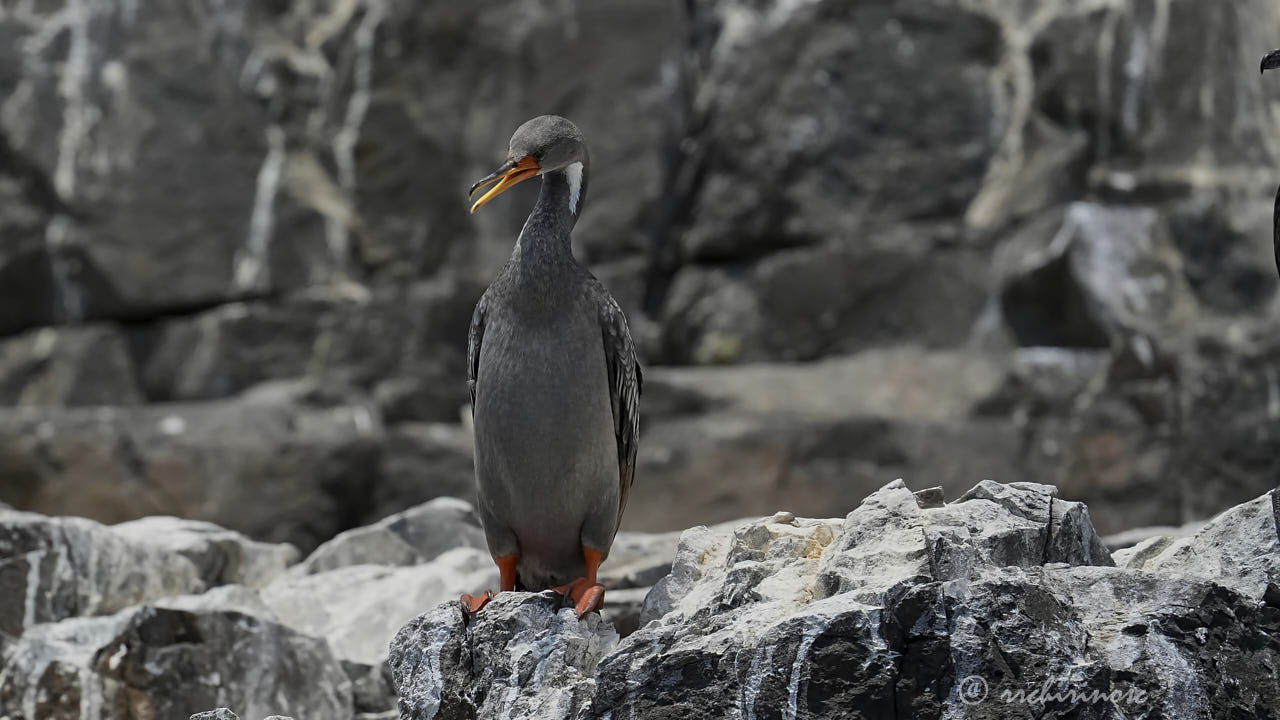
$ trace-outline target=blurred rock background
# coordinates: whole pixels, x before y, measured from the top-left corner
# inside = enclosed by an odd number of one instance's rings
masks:
[[[0,502],[42,513],[81,515],[111,523],[157,514],[196,518],[308,550],[333,535],[438,496],[470,496],[472,483],[463,360],[471,307],[507,254],[537,190],[529,183],[470,218],[464,191],[502,158],[510,131],[533,114],[563,113],[584,128],[593,159],[589,206],[575,233],[579,253],[626,308],[647,365],[641,464],[625,527],[657,532],[787,509],[804,516],[838,517],[892,477],[958,494],[978,479],[1045,482],[1088,504],[1099,532],[1189,522],[1258,496],[1280,481],[1280,381],[1270,217],[1280,161],[1280,85],[1259,80],[1256,59],[1280,42],[1280,6],[1269,0],[875,0],[475,0],[463,3],[410,0],[0,0],[0,469]]]

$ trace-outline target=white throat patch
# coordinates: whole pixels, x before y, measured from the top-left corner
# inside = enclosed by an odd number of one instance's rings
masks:
[[[583,169],[583,164],[579,161],[566,166],[564,170],[569,186],[569,206],[571,213],[576,214],[580,195]]]

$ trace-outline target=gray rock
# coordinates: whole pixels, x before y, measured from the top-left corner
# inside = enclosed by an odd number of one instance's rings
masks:
[[[898,480],[879,490],[844,520],[807,520],[784,514],[718,531],[698,527],[684,533],[671,574],[648,595],[643,627],[601,655],[597,625],[572,621],[555,633],[532,637],[527,628],[549,628],[566,617],[547,596],[515,594],[499,598],[467,626],[455,604],[443,606],[412,621],[393,641],[392,666],[404,717],[512,717],[532,713],[577,719],[630,717],[749,718],[780,712],[785,717],[948,717],[994,719],[1049,712],[1065,717],[1277,717],[1280,613],[1269,602],[1187,574],[1113,567],[1081,504],[1056,499],[1052,486],[982,482],[953,503],[941,503],[936,489],[913,494]],[[1276,512],[1270,496],[1225,514],[1203,540],[1276,557]],[[1204,578],[1220,571],[1227,584],[1247,585],[1254,577],[1238,564],[1208,557],[1201,566]],[[495,679],[503,692],[484,691]],[[1194,552],[1178,556],[1192,564]]]
[[[154,717],[186,717],[209,707],[237,707],[248,717],[261,717],[276,710],[315,720],[350,720],[352,707],[350,683],[324,641],[302,635],[264,619],[224,610],[187,611],[140,606],[106,617],[76,619],[34,627],[23,638],[5,648],[0,680],[0,714],[16,717],[44,718],[79,717],[123,718],[132,716],[131,708],[143,708]]]
[[[994,142],[1007,120],[994,114],[996,87],[989,80],[1002,52],[1001,28],[987,17],[966,7],[916,3],[872,6],[828,1],[801,4],[712,2],[691,7],[692,26],[722,29],[699,39],[707,68],[699,79],[697,102],[706,115],[704,181],[692,203],[691,225],[684,238],[687,253],[700,261],[759,256],[769,250],[812,244],[814,240],[862,235],[871,244],[878,228],[894,220],[960,215],[981,189],[984,169],[996,149]],[[850,269],[870,279],[879,269]],[[923,254],[928,244],[918,242],[911,252]],[[892,91],[910,85],[911,93]]]
[[[180,554],[192,561],[199,570],[202,578],[210,586],[236,584],[262,588],[299,559],[298,549],[290,545],[256,542],[241,534],[207,522],[160,516],[153,516],[112,526],[112,531],[139,544],[147,544]]]
[[[1262,0],[1252,0],[1227,6],[1211,6],[1191,0],[1174,0],[1160,10],[1141,2],[1127,0],[1107,5],[1057,3],[1048,17],[996,2],[983,2],[1033,36],[1036,61],[1032,86],[1022,92],[1036,92],[1035,107],[1065,127],[1092,132],[1096,144],[1089,182],[1100,190],[1120,195],[1141,196],[1144,191],[1168,192],[1169,188],[1226,188],[1235,184],[1232,173],[1275,168],[1274,148],[1258,153],[1255,140],[1271,133],[1266,106],[1273,99],[1274,87],[1260,93],[1255,72],[1241,72],[1237,50],[1241,45],[1265,47],[1271,39],[1266,26],[1277,21],[1277,7]],[[1181,50],[1193,39],[1203,39],[1193,56]],[[1209,88],[1214,96],[1202,103],[1192,99]],[[1206,39],[1204,29],[1214,27],[1213,37]],[[1213,166],[1211,177],[1197,173]]]
[[[140,19],[122,2],[101,3],[69,19],[35,11],[5,23],[2,146],[5,253],[0,256],[0,280],[24,293],[21,307],[5,307],[0,331],[87,317],[151,317],[320,284],[360,291],[352,279],[388,286],[436,272],[492,264],[520,227],[515,213],[490,213],[483,233],[465,218],[466,197],[458,192],[502,154],[502,141],[526,115],[528,105],[553,94],[576,99],[559,109],[586,129],[600,157],[628,157],[628,162],[600,163],[593,178],[599,211],[584,219],[593,255],[613,255],[646,241],[642,216],[662,189],[664,122],[636,122],[665,110],[672,90],[664,86],[663,62],[679,50],[675,7],[642,2],[616,2],[605,12],[592,7],[551,8],[504,1],[482,8],[360,2],[336,10],[314,6],[219,5],[206,16],[225,51],[191,58],[154,39],[165,36],[188,48],[205,40],[180,5],[167,4]],[[529,70],[520,81],[499,74],[481,88],[469,68],[498,59],[492,48],[460,44],[466,59],[440,57],[435,51],[452,37],[493,37],[504,61]],[[434,158],[445,171],[423,175],[402,160]],[[600,87],[627,88],[612,104],[587,101]],[[76,73],[80,57],[109,73]],[[194,134],[173,130],[198,126],[212,117],[218,121]],[[424,99],[419,84],[433,77],[434,92]],[[77,117],[97,117],[94,127],[79,129]],[[588,63],[608,49],[618,61]],[[564,62],[580,68],[570,83]],[[624,123],[632,132],[605,132]],[[73,91],[61,77],[78,77]]]
[[[239,716],[227,708],[218,708],[214,710],[197,713],[190,716],[189,720],[240,720]]]
[[[1229,507],[1249,501],[1275,488],[1280,473],[1280,412],[1273,398],[1277,383],[1276,364],[1280,351],[1273,322],[1265,319],[1232,344],[1215,344],[1198,357],[1189,360],[1180,421],[1163,482],[1178,488],[1180,514],[1164,520],[1168,525],[1209,518]]]
[[[755,415],[803,415],[818,418],[840,419],[855,415],[940,420],[967,417],[1005,382],[1011,370],[1009,360],[992,353],[947,350],[931,351],[914,345],[870,350],[847,356],[802,364],[747,364],[725,367],[656,367],[645,370],[646,416],[685,415],[721,411]],[[655,413],[649,411],[649,393],[661,396]]]
[[[214,611],[231,611],[262,618],[274,622],[278,620],[271,608],[266,605],[259,590],[241,585],[222,585],[198,594],[190,594],[163,598],[150,603],[155,607],[193,612]]]
[[[985,415],[1024,413],[1029,416],[1041,416],[1052,413],[1069,416],[1105,388],[1111,363],[1110,353],[1102,350],[1088,350],[1042,346],[1018,348],[1014,350],[1008,364],[1008,372],[999,388],[981,403],[978,412]]]
[[[368,665],[344,660],[341,665],[352,683],[353,709],[355,713],[355,720],[393,720],[399,717],[396,696],[390,668],[385,662],[375,665]]]
[[[190,720],[240,720],[238,715],[224,707],[219,707],[218,710],[209,710],[192,715]],[[292,717],[286,717],[283,715],[271,715],[261,720],[293,720]]]
[[[1257,241],[1272,234],[1273,204],[1267,197],[1227,194],[1214,196],[1196,195],[1166,208],[1166,214],[1173,239],[1183,259],[1184,270],[1200,304],[1210,310],[1238,317],[1247,313],[1263,312],[1275,293],[1273,248]]]
[[[106,324],[76,327],[45,328],[25,333],[0,342],[0,405],[59,406],[132,405],[144,401],[136,379],[137,374],[123,334]]]
[[[1081,504],[1056,499],[1056,488],[1032,483],[1000,484],[984,480],[955,502],[938,507],[924,507],[900,480],[893,482],[871,496],[845,520],[843,528],[830,553],[823,553],[818,598],[845,593],[880,593],[914,578],[931,577],[939,581],[966,580],[981,567],[1034,567],[1052,563],[1076,565],[1112,565],[1112,560],[1088,520],[1088,511]]]
[[[600,568],[599,580],[608,590],[601,613],[605,620],[613,625],[621,637],[625,637],[639,627],[645,599],[654,584],[669,574],[679,543],[681,532],[655,533],[620,532],[615,539],[608,559]],[[734,527],[751,520],[738,520],[717,525],[716,530]]]
[[[578,717],[590,699],[594,683],[592,677],[599,662],[618,642],[618,634],[595,613],[579,621],[570,608],[561,607],[564,600],[550,591],[539,594],[502,593],[468,623],[458,603],[446,604],[418,617],[400,630],[391,644],[390,664],[398,692],[401,717],[405,720],[427,720],[438,717]]]
[[[134,329],[134,346],[140,349],[142,378],[149,398],[162,401],[200,401],[235,395],[264,382],[306,377],[321,391],[336,394],[359,392],[374,396],[393,420],[456,421],[458,408],[467,402],[465,388],[452,381],[465,371],[465,349],[456,339],[465,336],[471,310],[482,289],[466,282],[444,279],[373,291],[369,296],[352,297],[321,287],[274,302],[248,302],[222,305],[206,312]]]
[[[846,512],[883,484],[886,475],[941,486],[953,496],[965,490],[976,476],[1004,481],[1040,476],[1044,471],[1039,458],[1028,458],[1025,449],[1025,430],[1003,418],[984,418],[935,420],[853,415],[844,419],[785,412],[760,416],[728,411],[672,419],[647,428],[640,450],[638,475],[645,487],[628,506],[623,528],[667,531],[702,523],[728,522],[737,518],[766,515],[782,508],[802,516]]]
[[[226,708],[219,708],[213,711],[208,711],[192,715],[189,720],[240,720],[238,716]],[[285,716],[277,715],[271,715],[263,720],[294,720]]]
[[[1194,534],[1204,527],[1206,521],[1197,521],[1178,526],[1152,526],[1135,528],[1108,535],[1102,538],[1103,543],[1118,561],[1117,551],[1129,549],[1146,541],[1161,537],[1176,538],[1188,537]]]
[[[955,346],[965,341],[987,302],[988,261],[971,251],[948,248],[930,250],[931,230],[912,228],[870,232],[818,246],[777,251],[751,264],[687,265],[675,275],[662,314],[664,359],[678,364],[722,364],[769,361],[803,361],[911,340],[929,346]]]
[[[424,609],[446,601],[456,603],[462,593],[477,594],[497,587],[497,570],[487,552],[469,548],[458,548],[446,552],[429,563],[399,568],[370,565],[354,565],[309,575],[288,575],[263,589],[261,595],[264,603],[283,624],[309,636],[326,639],[339,659],[376,666],[387,658],[388,642],[399,628]]]
[[[194,563],[177,552],[117,535],[112,529],[83,518],[52,518],[32,513],[0,509],[0,635],[21,636],[40,624],[84,616],[106,615],[137,604],[169,596],[202,591],[207,583]]]
[[[608,559],[600,568],[599,580],[609,589],[624,589],[647,588],[668,574],[678,545],[680,532],[658,533],[623,532],[616,536]]]
[[[483,532],[473,507],[467,502],[453,498],[439,498],[388,517],[372,525],[345,531],[320,546],[294,569],[293,573],[314,574],[352,565],[409,566],[429,562],[449,549],[460,548],[487,549]]]
[[[245,401],[176,406],[60,410],[19,408],[0,413],[0,467],[12,470],[0,476],[0,495],[18,507],[39,512],[74,514],[114,523],[151,515],[172,515],[210,521],[267,542],[289,542],[305,550],[355,524],[368,500],[367,489],[375,483],[380,459],[381,427],[375,410],[363,405],[316,409],[287,403]]]
[[[608,623],[613,626],[619,637],[625,638],[639,628],[642,622],[645,600],[652,588],[647,587],[610,590],[605,596],[603,606],[600,610],[601,617]]]
[[[1116,554],[1117,566],[1166,575],[1185,576],[1217,584],[1260,600],[1269,592],[1280,592],[1280,490],[1273,490],[1261,497],[1221,513],[1190,536],[1169,535],[1150,538]]]
[[[0,282],[16,297],[21,296],[25,301],[4,303],[0,308],[0,333],[8,334],[35,326],[52,324],[59,319],[56,281],[52,272],[46,229],[52,217],[59,209],[56,192],[52,191],[48,177],[37,164],[17,152],[5,132],[0,132],[0,155],[4,160],[4,169],[0,171],[0,203],[6,210],[0,214],[0,233],[7,239],[0,251]],[[13,54],[6,48],[3,61],[9,62]],[[0,80],[7,93],[10,84]]]
[[[1180,350],[1196,313],[1194,298],[1182,270],[1181,259],[1159,214],[1148,208],[1112,207],[1078,202],[1061,211],[1052,211],[1009,240],[995,258],[1000,285],[999,302],[1004,321],[1019,345],[1088,348],[1125,347],[1148,371],[1166,354]]]
[[[440,423],[401,423],[389,427],[380,470],[380,481],[372,492],[372,506],[361,520],[362,525],[374,523],[390,515],[440,497],[455,497],[474,502],[475,484],[472,437],[469,426]],[[469,406],[458,405],[458,416],[469,417]]]

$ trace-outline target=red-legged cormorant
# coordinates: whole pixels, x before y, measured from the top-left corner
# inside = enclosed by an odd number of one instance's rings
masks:
[[[641,371],[625,317],[608,291],[571,253],[570,233],[584,207],[589,175],[588,151],[579,128],[562,117],[546,115],[525,122],[512,135],[506,161],[494,172],[471,187],[472,198],[485,185],[496,183],[471,206],[473,212],[519,182],[541,176],[541,191],[508,260],[475,308],[468,341],[468,380],[473,408],[478,508],[490,551],[500,571],[500,591],[554,589],[570,598],[579,617],[601,606],[605,589],[597,581],[597,568],[610,552],[632,484],[637,453]],[[479,611],[493,595],[488,591],[481,597],[462,596],[467,611]]]

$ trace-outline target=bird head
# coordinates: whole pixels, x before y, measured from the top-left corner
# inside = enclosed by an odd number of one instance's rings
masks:
[[[494,183],[471,207],[472,213],[518,183],[535,176],[564,170],[577,163],[586,163],[586,146],[580,131],[570,120],[554,115],[543,115],[529,120],[517,128],[510,141],[506,160],[497,170],[475,183],[469,191],[469,199],[485,186]]]
[[[1261,72],[1265,74],[1265,71],[1280,68],[1280,49],[1267,53],[1262,59],[1261,64]]]

